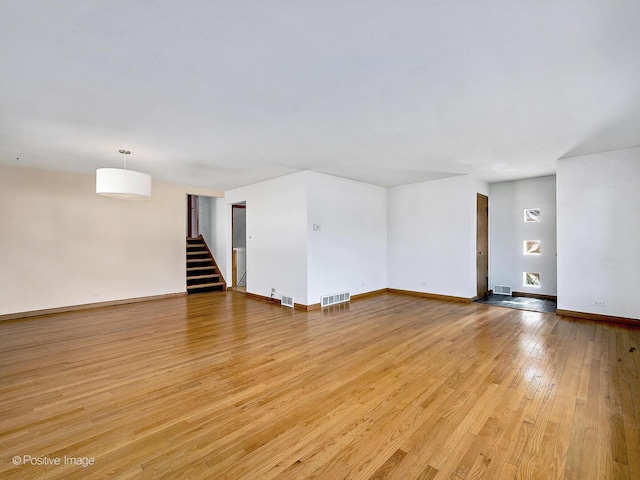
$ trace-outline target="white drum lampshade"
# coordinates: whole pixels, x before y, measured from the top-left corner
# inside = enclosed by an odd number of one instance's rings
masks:
[[[96,170],[96,193],[100,195],[121,199],[138,200],[146,200],[151,199],[152,180],[150,175],[135,171],[116,168],[101,168]]]

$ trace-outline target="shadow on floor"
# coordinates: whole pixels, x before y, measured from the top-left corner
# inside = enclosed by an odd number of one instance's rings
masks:
[[[517,297],[493,294],[476,301],[477,303],[481,303],[515,309],[552,313],[556,313],[556,302],[551,300],[523,297]]]

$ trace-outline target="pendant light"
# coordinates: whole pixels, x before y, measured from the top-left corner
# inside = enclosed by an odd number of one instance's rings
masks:
[[[135,171],[126,169],[126,156],[130,154],[130,151],[122,149],[118,152],[123,155],[124,165],[124,169],[114,168],[101,168],[96,170],[96,193],[100,195],[114,198],[132,200],[147,200],[151,199],[151,187],[152,183],[150,175]]]

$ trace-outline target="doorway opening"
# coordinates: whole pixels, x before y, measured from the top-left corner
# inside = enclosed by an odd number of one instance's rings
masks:
[[[234,290],[246,293],[247,283],[247,252],[246,229],[246,202],[242,202],[232,205],[232,286]]]
[[[188,294],[208,292],[219,290],[226,290],[226,283],[212,253],[215,251],[216,229],[214,218],[215,206],[215,198],[187,194],[186,203],[186,289]]]

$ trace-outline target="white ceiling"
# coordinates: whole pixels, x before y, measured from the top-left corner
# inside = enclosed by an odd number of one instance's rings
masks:
[[[121,167],[120,147],[131,150],[128,167],[150,173],[158,180],[224,190],[306,169],[386,186],[470,173],[491,182],[553,174],[557,158],[640,146],[640,0],[474,0],[258,1],[216,0],[165,1],[107,0],[47,1],[4,0],[0,6],[0,163],[88,173],[100,167]]]

